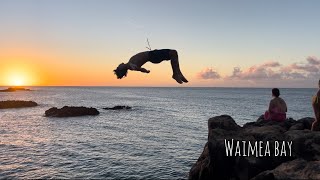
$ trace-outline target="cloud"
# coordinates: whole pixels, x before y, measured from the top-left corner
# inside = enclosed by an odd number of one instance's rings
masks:
[[[232,78],[230,79],[240,77],[242,73],[241,69],[238,67],[234,67],[233,74],[228,78]]]
[[[270,85],[275,84],[282,85],[299,84],[312,84],[320,78],[320,59],[313,56],[308,56],[304,61],[300,62],[295,62],[287,65],[283,65],[276,61],[271,61],[255,65],[248,68],[242,69],[239,67],[235,67],[230,75],[222,76],[212,69],[214,68],[208,68],[197,74],[202,79],[222,79],[224,83],[228,84],[232,84],[238,82],[251,84],[262,85],[268,84]]]
[[[293,63],[285,66],[280,64],[279,62],[269,62],[259,65],[255,65],[248,68],[242,71],[240,68],[234,68],[232,75],[227,77],[229,79],[255,80],[299,80],[317,77],[320,75],[320,60],[315,57],[310,56],[306,58],[306,61],[298,63]]]
[[[307,56],[307,60],[309,64],[314,65],[320,65],[320,60],[317,58],[313,56],[309,56],[308,58]]]
[[[219,79],[222,77],[218,74],[220,73],[218,73],[211,68],[207,68],[198,73],[198,75],[197,75],[199,79],[206,79],[204,80],[213,79]]]
[[[266,62],[266,63],[259,65],[255,65],[248,68],[243,71],[238,67],[235,67],[231,76],[227,76],[226,79],[233,79],[252,80],[258,80],[272,78],[280,78],[280,74],[275,70],[274,69],[279,67],[281,66],[280,63],[276,62]]]
[[[280,63],[276,62],[274,62],[270,61],[272,62],[267,62],[262,65],[261,67],[264,68],[273,67],[277,67],[281,66]]]
[[[318,72],[318,68],[320,68],[316,66],[309,63],[307,64],[299,64],[295,63],[291,65],[292,69],[295,70],[301,70],[307,72]]]
[[[320,60],[315,57],[313,57],[309,56],[308,58],[307,56],[306,62],[300,63],[293,63],[287,66],[282,67],[281,70],[283,73],[285,75],[294,79],[299,78],[297,79],[306,78],[313,78],[320,75],[319,72],[320,74],[319,68],[320,70]]]

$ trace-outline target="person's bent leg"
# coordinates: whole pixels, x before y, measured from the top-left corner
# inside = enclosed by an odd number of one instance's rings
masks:
[[[178,54],[176,50],[171,50],[169,53],[171,61],[171,64],[173,72],[173,76],[172,76],[177,82],[181,84],[183,82],[188,82],[188,81],[183,75],[180,69],[179,65]]]
[[[311,131],[319,131],[319,125],[320,113],[316,112],[315,113],[315,117],[313,122],[311,126]]]
[[[270,115],[269,111],[265,111],[264,118],[264,120],[270,120]]]
[[[311,131],[315,131],[319,130],[319,126],[320,114],[318,107],[318,105],[314,104],[312,105],[313,107],[315,117],[315,121],[313,122],[311,127]]]
[[[315,120],[312,124],[311,131],[315,131],[319,130],[319,122],[316,118]]]

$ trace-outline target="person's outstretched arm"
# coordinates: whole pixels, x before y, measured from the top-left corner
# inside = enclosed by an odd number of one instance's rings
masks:
[[[150,73],[150,71],[144,68],[140,67],[137,66],[137,65],[130,63],[129,64],[129,69],[134,71],[138,71],[146,73]]]
[[[138,72],[139,71],[146,73],[150,73],[150,70],[148,70],[144,68],[138,68]]]

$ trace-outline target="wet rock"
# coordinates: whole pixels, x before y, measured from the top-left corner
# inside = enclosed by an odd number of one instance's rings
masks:
[[[63,108],[59,109],[55,107],[48,109],[50,110],[45,111],[45,116],[50,117],[73,117],[78,116],[95,115],[99,115],[99,111],[95,108],[79,107],[74,107],[64,106]]]
[[[35,102],[31,101],[27,101],[13,100],[10,100],[6,101],[0,101],[0,109],[15,108],[33,107],[39,105]]]

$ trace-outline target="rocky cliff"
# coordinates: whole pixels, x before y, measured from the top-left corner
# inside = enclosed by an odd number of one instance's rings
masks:
[[[320,179],[320,132],[309,131],[314,118],[305,118],[298,120],[289,119],[283,122],[265,121],[262,116],[255,122],[251,122],[246,124],[242,127],[236,124],[232,117],[225,115],[212,118],[208,120],[208,140],[201,155],[189,172],[189,179],[199,180],[202,179],[291,179]]]

